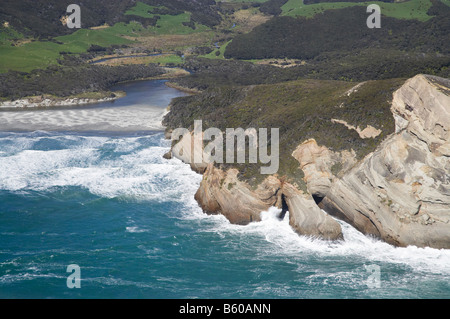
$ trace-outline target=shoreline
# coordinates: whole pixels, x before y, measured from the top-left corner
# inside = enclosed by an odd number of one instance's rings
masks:
[[[178,84],[170,82],[166,82],[165,85],[171,88],[176,89],[185,93],[192,94],[197,94],[201,93],[201,91],[197,89],[192,89],[178,85]]]
[[[15,110],[33,108],[61,107],[68,106],[81,106],[112,101],[125,97],[126,93],[122,91],[109,91],[105,92],[94,92],[82,93],[78,96],[58,97],[44,94],[39,96],[33,96],[25,97],[15,100],[0,101],[0,111],[5,110]],[[117,85],[138,81],[167,80],[188,75],[189,72],[181,68],[164,68],[166,73],[156,76],[129,81],[125,81],[114,83]],[[166,83],[167,86],[190,94],[196,94],[201,91],[184,88],[167,82]],[[96,95],[100,97],[91,97]]]
[[[25,97],[17,100],[7,101],[0,102],[0,110],[8,110],[12,109],[16,110],[20,109],[37,108],[58,107],[65,106],[77,106],[93,104],[117,100],[118,99],[126,96],[126,93],[121,91],[114,92],[109,92],[105,93],[102,97],[91,97],[85,96],[77,97],[73,96],[64,98],[45,95],[39,96]],[[100,94],[100,92],[96,92],[93,94]]]
[[[28,97],[12,102],[7,101],[0,104],[0,123],[3,131],[17,131],[24,132],[40,130],[49,131],[81,131],[125,132],[130,133],[147,131],[164,133],[166,128],[162,123],[165,115],[169,112],[170,107],[169,100],[158,106],[135,104],[127,105],[126,101],[121,103],[119,108],[110,108],[109,102],[103,103],[101,108],[81,107],[84,104],[115,100],[125,96],[137,94],[142,98],[150,100],[157,94],[156,99],[158,96],[171,98],[185,94],[174,92],[165,86],[166,81],[159,79],[153,79],[149,81],[132,81],[142,90],[138,92],[129,92],[126,87],[117,87],[118,91],[106,91],[75,96],[68,98],[60,98],[50,95]],[[156,92],[154,86],[146,87],[148,82],[156,82]],[[71,107],[71,105],[81,105],[78,107]],[[113,93],[115,97],[109,96]]]

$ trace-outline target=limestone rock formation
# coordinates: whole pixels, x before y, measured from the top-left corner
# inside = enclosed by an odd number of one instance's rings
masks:
[[[233,224],[244,224],[260,220],[260,213],[273,206],[282,208],[283,214],[289,210],[290,224],[298,234],[331,240],[339,240],[343,238],[340,224],[328,214],[347,222],[363,233],[377,237],[397,246],[415,245],[421,247],[450,248],[450,81],[430,76],[418,75],[408,81],[394,93],[391,111],[396,121],[396,132],[385,139],[374,151],[358,162],[355,153],[351,150],[335,152],[317,144],[314,138],[301,143],[293,153],[303,171],[308,193],[303,192],[277,176],[268,176],[255,190],[239,178],[237,169],[224,170],[217,166],[205,155],[202,164],[190,165],[195,170],[203,174],[203,179],[195,198],[207,214],[224,214]],[[201,154],[202,150],[196,150],[193,139],[185,139],[172,148],[172,155],[188,163],[193,156]]]
[[[298,234],[306,236],[329,240],[338,240],[343,239],[342,229],[339,223],[319,208],[313,199],[310,194],[305,194],[297,189],[289,183],[284,183],[282,192],[283,197],[286,201],[289,211],[290,225]]]
[[[209,159],[209,155],[203,152],[202,145],[203,147],[202,135],[196,135],[191,132],[179,137],[179,140],[172,147],[170,152],[164,155],[165,159],[169,159],[173,157],[177,158],[185,163],[190,164],[192,170],[201,174],[205,171],[208,165],[211,161]],[[166,132],[166,138],[172,138],[172,133]]]
[[[317,142],[313,139],[309,139],[298,146],[292,155],[300,163],[300,168],[304,173],[305,177],[304,177],[309,193],[315,197],[320,198],[325,197],[328,192],[337,172],[333,172],[334,167],[339,166],[341,171],[345,171],[357,163],[355,152],[345,151],[339,153],[330,151],[329,149],[323,146],[318,146]]]
[[[444,80],[422,75],[418,75],[405,83],[394,95],[391,112],[395,115],[397,132],[388,138],[371,154],[339,179],[335,179],[322,203],[327,212],[345,220],[364,233],[376,236],[392,244],[399,246],[415,245],[421,247],[450,248],[450,93],[448,83]]]
[[[290,184],[282,182],[275,176],[269,176],[254,190],[246,183],[239,180],[238,176],[239,170],[229,168],[226,172],[210,163],[203,175],[203,179],[195,198],[205,212],[209,214],[223,214],[231,223],[244,225],[256,221],[260,221],[260,213],[274,206],[282,208],[284,212],[289,211],[289,223],[298,234],[322,239],[331,240],[343,239],[342,231],[339,223],[320,209],[315,203],[311,195],[303,193]]]
[[[195,198],[205,212],[211,214],[223,214],[231,223],[244,225],[254,221],[260,221],[260,213],[267,210],[273,206],[280,206],[281,194],[281,183],[276,177],[270,176],[266,178],[255,191],[246,183],[239,180],[238,175],[239,171],[235,169],[230,169],[226,172],[219,168],[216,168],[213,164],[209,164],[203,175],[203,179],[199,189],[196,194]]]

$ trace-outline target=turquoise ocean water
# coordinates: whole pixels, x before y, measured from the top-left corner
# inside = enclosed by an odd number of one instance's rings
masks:
[[[208,216],[203,213],[193,198],[202,177],[177,160],[166,160],[161,157],[170,147],[158,127],[135,130],[96,130],[82,121],[85,115],[100,114],[106,124],[114,115],[114,111],[123,112],[126,107],[136,110],[139,121],[148,107],[158,117],[170,99],[183,94],[166,87],[162,80],[128,84],[118,88],[128,91],[128,98],[109,104],[63,109],[79,119],[78,126],[86,130],[72,130],[67,124],[59,130],[45,130],[45,110],[36,110],[33,118],[14,109],[2,118],[18,116],[24,121],[29,118],[31,130],[18,132],[10,129],[0,132],[0,298],[332,298],[450,298],[450,251],[416,247],[398,248],[365,236],[343,223],[345,241],[329,243],[296,235],[288,225],[288,217],[281,221],[276,218],[276,208],[262,213],[263,221],[245,226],[230,225],[223,216]],[[67,287],[67,265],[80,265],[81,289],[71,289]],[[378,269],[374,274],[367,269]]]

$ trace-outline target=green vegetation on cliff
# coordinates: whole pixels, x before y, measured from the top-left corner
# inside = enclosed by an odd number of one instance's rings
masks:
[[[392,93],[403,84],[404,79],[389,79],[391,80],[370,81],[364,84],[351,95],[345,94],[356,84],[342,81],[310,80],[300,80],[250,86],[222,86],[210,88],[198,95],[174,99],[170,113],[163,119],[169,130],[181,127],[192,128],[194,120],[203,120],[203,128],[216,127],[224,131],[228,128],[280,128],[280,176],[284,176],[302,186],[302,173],[298,168],[298,163],[291,155],[298,145],[309,138],[314,138],[319,144],[327,147],[334,151],[354,150],[359,159],[373,151],[386,136],[394,132],[395,127],[390,108]],[[250,164],[222,165],[233,166],[239,169],[242,178],[254,185],[258,184],[264,177],[259,174],[260,165]],[[369,125],[383,132],[375,138],[361,138],[357,132],[331,120],[343,120],[349,124],[364,129]]]

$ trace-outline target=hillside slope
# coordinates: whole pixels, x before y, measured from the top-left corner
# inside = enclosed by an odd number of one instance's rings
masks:
[[[276,175],[261,175],[258,170],[261,164],[235,164],[218,164],[206,161],[203,166],[203,179],[195,198],[206,213],[223,214],[233,223],[244,224],[260,219],[260,212],[274,205],[289,212],[290,224],[299,234],[334,240],[343,238],[338,224],[321,211],[323,207],[328,213],[346,221],[362,232],[382,239],[396,246],[415,245],[421,247],[450,248],[449,183],[449,141],[450,87],[447,79],[419,75],[407,81],[378,81],[363,83],[351,88],[340,82],[290,82],[270,87],[263,85],[232,92],[220,92],[215,95],[202,93],[210,108],[205,111],[204,128],[217,124],[221,129],[223,125],[249,124],[256,127],[280,127],[280,169]],[[201,115],[202,101],[182,98],[175,101],[173,110],[164,118],[170,135],[170,124],[188,126],[191,119]],[[390,95],[392,100],[377,107],[376,98],[385,99]],[[260,92],[270,92],[272,99]],[[172,156],[182,153],[173,149]],[[183,149],[190,149],[191,145],[187,144]]]

